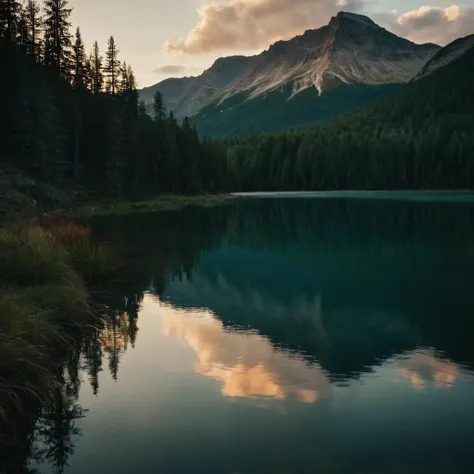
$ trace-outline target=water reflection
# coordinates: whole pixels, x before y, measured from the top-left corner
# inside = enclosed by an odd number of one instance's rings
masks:
[[[474,207],[467,205],[354,201],[267,201],[242,202],[225,208],[103,219],[93,225],[102,240],[119,242],[127,255],[127,280],[119,283],[115,291],[99,297],[104,309],[103,325],[93,328],[65,356],[52,406],[33,406],[28,418],[10,430],[23,440],[14,451],[0,443],[0,472],[24,472],[28,459],[41,473],[128,472],[137,468],[121,455],[127,451],[126,438],[151,472],[186,472],[263,474],[323,472],[333,474],[363,474],[379,472],[456,472],[470,474],[473,460],[469,443],[474,431],[467,421],[474,412],[474,347],[472,343],[474,296]],[[273,418],[274,410],[251,411],[262,405],[285,407],[285,417]],[[116,435],[92,437],[95,430],[109,427]],[[212,467],[202,460],[215,452]],[[249,456],[236,456],[236,451],[249,452]],[[130,423],[120,432],[121,420]],[[99,453],[101,442],[107,449]],[[107,398],[113,396],[112,409]]]
[[[464,371],[462,367],[448,360],[443,360],[431,350],[423,350],[406,357],[399,358],[397,361],[398,370],[401,377],[409,380],[415,390],[424,390],[431,386],[440,389],[448,390],[452,388],[459,377],[469,380],[474,381],[474,378]]]
[[[160,304],[160,313],[162,318],[164,334],[184,340],[192,347],[199,359],[194,368],[198,374],[211,378],[221,383],[221,392],[223,396],[241,398],[266,397],[276,399],[292,398],[304,403],[314,403],[322,396],[330,394],[330,381],[319,365],[308,363],[300,354],[275,347],[268,339],[254,332],[225,327],[221,320],[208,311],[178,309],[166,304]]]

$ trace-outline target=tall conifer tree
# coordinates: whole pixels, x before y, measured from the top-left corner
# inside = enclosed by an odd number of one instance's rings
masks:
[[[0,0],[0,37],[5,37],[8,41],[15,42],[17,38],[18,30],[18,25],[20,20],[21,14],[21,5],[19,1],[13,0]]]
[[[71,43],[72,36],[70,32],[71,23],[68,21],[73,8],[68,8],[68,0],[45,0],[44,7],[44,21],[45,29],[44,34],[45,50],[44,57],[45,63],[58,71],[62,77],[70,79]]]
[[[92,89],[93,93],[97,94],[102,91],[103,87],[103,57],[101,56],[99,46],[97,41],[95,41],[93,47],[92,53],[90,59],[91,67]]]
[[[28,32],[28,46],[27,44],[28,53],[34,57],[38,60],[41,54],[41,39],[42,25],[41,10],[39,5],[36,0],[28,0],[26,7],[26,13]]]
[[[113,35],[108,39],[108,48],[106,54],[106,65],[104,70],[107,76],[107,88],[110,93],[114,95],[118,92],[119,86],[119,77],[121,64],[118,58],[119,49],[118,51]]]
[[[79,28],[76,28],[75,42],[72,49],[72,81],[75,88],[82,87],[86,85],[87,75],[85,50],[80,30]]]

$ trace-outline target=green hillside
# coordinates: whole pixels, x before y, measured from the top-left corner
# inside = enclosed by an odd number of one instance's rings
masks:
[[[410,83],[394,94],[347,116],[328,123],[303,130],[269,134],[259,133],[240,140],[226,140],[229,187],[235,190],[310,190],[333,189],[382,189],[471,188],[474,178],[474,49],[470,49],[461,57],[417,82]]]
[[[390,84],[377,86],[359,85],[340,85],[320,95],[316,88],[307,89],[292,97],[293,86],[290,82],[283,90],[273,91],[262,97],[251,99],[244,93],[237,94],[219,104],[214,102],[202,109],[193,120],[201,136],[217,137],[234,136],[239,136],[260,131],[273,131],[285,129],[305,127],[319,122],[323,122],[348,112],[380,98],[400,88],[400,84]]]

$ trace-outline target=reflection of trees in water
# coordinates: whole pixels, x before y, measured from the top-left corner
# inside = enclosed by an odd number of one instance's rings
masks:
[[[138,315],[144,292],[139,293],[133,293],[125,297],[116,292],[108,295],[104,300],[104,313],[102,319],[102,324],[91,329],[90,334],[85,338],[82,350],[83,363],[82,368],[87,374],[94,393],[97,396],[99,389],[99,375],[103,368],[103,360],[106,356],[109,370],[114,380],[117,380],[121,356],[130,347],[135,347],[138,330]]]
[[[69,458],[74,454],[76,441],[82,435],[77,421],[85,417],[87,410],[77,403],[81,384],[81,371],[85,371],[95,394],[99,392],[99,375],[102,370],[104,357],[107,357],[110,371],[113,377],[117,379],[121,354],[136,343],[137,331],[137,320],[143,293],[127,296],[110,296],[102,318],[98,319],[95,327],[91,327],[80,337],[61,355],[63,362],[59,364],[49,401],[43,406],[36,400],[26,396],[22,404],[24,409],[6,414],[5,426],[9,428],[4,438],[0,436],[0,472],[10,474],[25,472],[33,474],[35,470],[27,470],[28,458],[42,464],[49,464],[56,473],[62,473],[67,466]]]
[[[57,378],[57,385],[54,389],[54,396],[53,401],[45,406],[37,422],[35,431],[33,455],[36,462],[47,463],[53,468],[55,473],[63,473],[68,464],[68,460],[75,453],[75,442],[81,434],[81,430],[77,425],[77,421],[85,417],[86,410],[76,403],[80,384],[78,374],[79,358],[71,374],[74,361],[67,365],[67,370],[60,369]]]

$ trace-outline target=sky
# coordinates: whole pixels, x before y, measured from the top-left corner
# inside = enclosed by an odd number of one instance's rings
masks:
[[[221,0],[69,0],[74,9],[71,19],[74,27],[80,26],[88,51],[96,39],[104,52],[109,35],[114,35],[120,54],[120,59],[132,65],[140,87],[149,86],[169,77],[196,76],[212,65],[217,57],[241,54],[248,55],[256,54],[266,49],[275,41],[289,39],[306,30],[323,26],[339,11],[343,10],[367,15],[382,26],[395,33],[418,43],[431,42],[444,45],[459,37],[474,33],[474,0],[456,3],[437,0]]]

